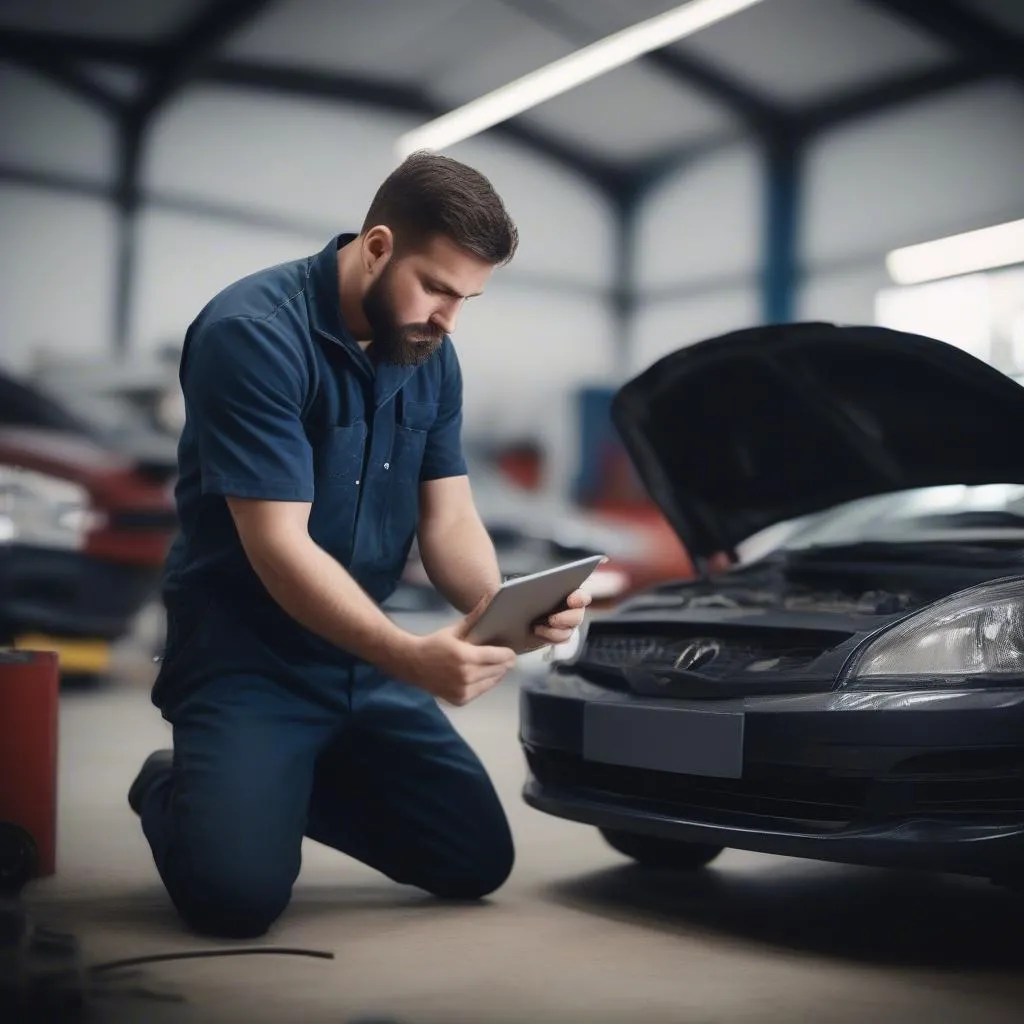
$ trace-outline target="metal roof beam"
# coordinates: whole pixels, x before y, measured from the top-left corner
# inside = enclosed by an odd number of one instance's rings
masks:
[[[661,50],[646,55],[646,63],[668,74],[675,79],[720,102],[756,134],[770,138],[786,135],[790,131],[789,114],[786,108],[765,99],[744,87],[709,63],[693,55]]]
[[[0,29],[0,59],[25,68],[54,82],[78,97],[99,107],[108,113],[117,113],[124,107],[121,100],[74,66],[79,54],[79,37],[62,33],[52,38],[50,33],[33,31]],[[103,55],[84,59],[104,60]]]
[[[443,114],[446,110],[416,89],[350,75],[325,73],[307,69],[210,58],[197,64],[190,75],[192,80],[239,86],[286,95],[361,103],[387,110],[428,118]],[[83,38],[69,34],[0,29],[0,57],[25,55],[49,61],[99,61],[144,70],[160,60],[162,47],[152,44],[93,38]],[[552,135],[513,121],[496,126],[491,131],[533,150],[580,174],[608,194],[615,195],[628,184],[629,172],[617,164],[582,152]]]
[[[135,117],[146,118],[164,102],[193,74],[201,67],[204,61],[216,55],[225,42],[239,29],[259,14],[272,0],[213,0],[210,4],[191,19],[165,44],[160,47],[156,65],[152,69],[148,82],[132,112]]]
[[[640,58],[642,62],[661,71],[676,80],[719,102],[756,133],[768,136],[781,135],[786,132],[786,110],[764,99],[711,64],[693,55],[663,49],[646,54]],[[588,45],[594,42],[592,29],[548,0],[500,0],[503,4],[542,26],[580,45]]]
[[[98,83],[87,74],[65,61],[30,52],[26,53],[0,52],[0,60],[6,60],[31,72],[49,80],[78,98],[98,108],[109,115],[118,115],[125,105],[121,99]]]
[[[430,118],[444,114],[447,110],[415,87],[390,84],[357,76],[235,61],[216,61],[205,66],[196,77],[201,80],[304,97],[361,103],[392,111]],[[495,134],[515,141],[582,175],[607,192],[613,193],[620,188],[628,175],[617,164],[586,154],[543,131],[511,120],[491,128]]]
[[[981,80],[992,75],[992,67],[976,62],[962,62],[926,71],[894,76],[873,84],[836,95],[817,104],[795,112],[795,119],[801,133],[808,136],[836,127],[841,124],[884,112],[892,108]]]
[[[119,135],[118,169],[115,200],[119,213],[119,236],[115,304],[115,342],[117,353],[122,356],[127,352],[130,305],[134,294],[135,254],[136,245],[135,216],[141,201],[140,168],[144,139],[153,118],[160,108],[206,61],[217,53],[228,38],[263,9],[270,0],[213,0],[157,48],[155,58],[142,66],[145,82],[138,96],[122,108],[118,121]]]
[[[966,9],[950,0],[866,0],[884,11],[905,21],[949,46],[969,60],[976,60],[988,64],[992,70],[1007,74],[1024,82],[1024,40],[1005,32],[989,20]]]
[[[0,28],[0,57],[9,59],[30,58],[46,61],[66,60],[99,62],[125,65],[140,68],[157,59],[162,48],[156,44],[95,37],[85,37],[71,33],[4,28]]]

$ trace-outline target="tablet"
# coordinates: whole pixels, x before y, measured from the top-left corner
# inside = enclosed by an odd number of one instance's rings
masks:
[[[568,596],[578,589],[605,559],[605,555],[596,555],[546,570],[506,581],[492,599],[467,636],[468,642],[484,645],[506,646],[522,652],[545,646],[545,642],[532,631],[534,623],[561,608]]]

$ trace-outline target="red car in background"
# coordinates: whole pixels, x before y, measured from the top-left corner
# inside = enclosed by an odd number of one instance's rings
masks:
[[[156,593],[166,553],[178,527],[172,491],[176,468],[173,441],[151,437],[115,438],[71,413],[52,397],[0,374],[0,645],[57,651],[65,676],[96,676],[106,671],[111,645],[129,632],[139,611]]]

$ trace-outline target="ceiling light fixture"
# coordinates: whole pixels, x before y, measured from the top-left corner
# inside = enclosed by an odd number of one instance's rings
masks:
[[[887,255],[885,263],[890,276],[895,283],[905,285],[914,284],[1002,267],[1024,262],[1024,219],[1021,219],[894,250]]]
[[[762,0],[692,0],[686,4],[628,27],[519,78],[402,135],[396,147],[401,160],[419,149],[440,150],[464,140],[581,84],[752,6]]]

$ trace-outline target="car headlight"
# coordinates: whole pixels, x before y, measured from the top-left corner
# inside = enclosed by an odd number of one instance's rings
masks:
[[[1014,674],[1024,675],[1024,580],[1008,579],[973,587],[944,599],[896,624],[855,654],[844,670],[841,683],[847,687],[868,688],[893,686],[926,677],[934,684],[962,685],[966,682],[977,683]]]
[[[78,550],[84,547],[88,534],[102,524],[103,517],[91,509],[90,494],[79,484],[34,471],[10,466],[0,466],[0,543],[17,544],[66,550]]]

